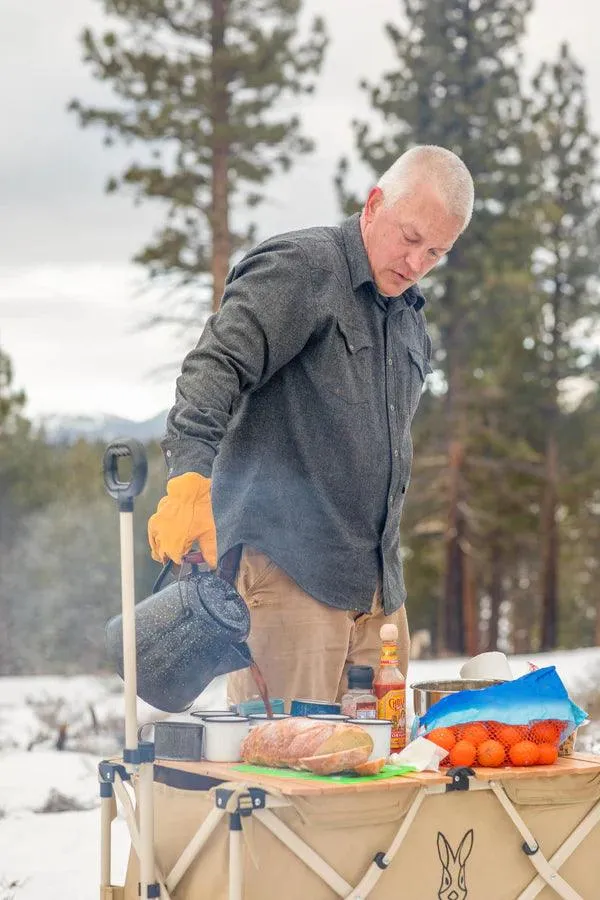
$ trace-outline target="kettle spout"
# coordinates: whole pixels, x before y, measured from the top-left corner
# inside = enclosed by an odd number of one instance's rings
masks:
[[[245,642],[234,643],[230,644],[227,650],[221,658],[214,672],[213,677],[226,674],[252,666],[253,658],[246,642]]]

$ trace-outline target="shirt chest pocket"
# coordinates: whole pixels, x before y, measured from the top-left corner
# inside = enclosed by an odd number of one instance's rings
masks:
[[[411,419],[414,414],[419,403],[423,388],[424,383],[426,376],[432,373],[432,368],[425,355],[415,348],[408,346],[408,376],[408,405]]]
[[[353,325],[338,320],[329,332],[328,337],[323,347],[324,352],[321,360],[322,366],[322,383],[326,392],[348,404],[359,404],[367,402],[372,393],[373,363],[373,343],[368,334]]]

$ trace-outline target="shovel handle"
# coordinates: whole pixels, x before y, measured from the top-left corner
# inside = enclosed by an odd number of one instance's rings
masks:
[[[147,460],[145,450],[142,444],[137,440],[131,439],[117,439],[113,441],[106,447],[103,457],[103,472],[105,486],[108,494],[118,502],[120,512],[133,512],[133,499],[142,492],[147,478]],[[120,481],[118,470],[119,461],[131,456],[132,464],[131,477],[129,481]]]

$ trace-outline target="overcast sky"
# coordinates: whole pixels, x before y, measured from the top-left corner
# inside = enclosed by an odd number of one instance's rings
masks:
[[[81,62],[77,36],[85,25],[102,23],[98,2],[89,0],[1,0],[2,24],[0,31],[0,107],[3,125],[0,149],[0,344],[13,359],[17,385],[28,392],[28,414],[108,412],[143,420],[171,404],[175,372],[164,372],[165,365],[177,362],[198,337],[195,330],[182,340],[162,330],[139,330],[138,323],[157,309],[149,297],[138,295],[144,273],[128,262],[160,221],[160,212],[150,204],[135,209],[127,197],[103,194],[105,179],[129,158],[127,151],[103,148],[100,129],[81,131],[65,107],[73,95],[90,102],[100,92]],[[318,141],[318,151],[287,176],[269,184],[270,202],[261,210],[260,235],[339,219],[332,188],[332,175],[339,155],[352,151],[349,124],[352,116],[364,116],[367,105],[356,83],[361,76],[375,78],[391,60],[382,24],[398,15],[399,0],[307,0],[306,7],[326,15],[332,39],[317,94],[303,107],[304,128]],[[600,7],[595,0],[537,0],[525,47],[528,69],[555,55],[560,40],[568,39],[578,60],[586,70],[592,123],[600,131]]]

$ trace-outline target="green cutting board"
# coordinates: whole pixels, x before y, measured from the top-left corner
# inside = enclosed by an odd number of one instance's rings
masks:
[[[280,778],[302,779],[303,780],[345,784],[351,784],[371,782],[375,780],[387,779],[408,774],[416,771],[415,767],[385,765],[379,774],[364,776],[334,775],[321,775],[288,769],[265,767],[243,764],[234,766],[235,771],[273,776]]]

